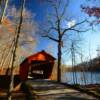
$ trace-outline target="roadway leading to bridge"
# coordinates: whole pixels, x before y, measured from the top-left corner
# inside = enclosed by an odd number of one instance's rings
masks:
[[[29,80],[28,79],[27,84],[31,86],[31,93],[34,94],[35,100],[100,100],[96,98],[89,95],[85,93],[82,93],[76,90],[70,88],[62,84],[55,82],[47,80]]]

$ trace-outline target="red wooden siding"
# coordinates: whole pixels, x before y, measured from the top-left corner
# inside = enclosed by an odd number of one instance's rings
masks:
[[[27,80],[27,77],[28,77],[28,72],[29,72],[30,65],[31,66],[32,62],[35,62],[35,61],[47,61],[47,62],[52,62],[51,67],[53,66],[55,58],[53,57],[52,56],[44,51],[42,51],[35,54],[34,54],[26,58],[20,65],[20,71],[19,72],[20,72],[20,78],[21,78],[21,80],[25,81],[25,80]],[[34,64],[34,63],[33,64]],[[47,66],[46,66],[47,67]],[[47,69],[48,69],[48,68]],[[51,73],[51,72],[50,73]]]

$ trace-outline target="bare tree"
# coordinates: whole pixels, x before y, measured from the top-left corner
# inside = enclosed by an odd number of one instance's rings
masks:
[[[14,41],[13,53],[12,60],[11,69],[11,73],[10,78],[11,76],[10,81],[9,89],[7,99],[10,100],[12,99],[12,93],[13,89],[14,79],[13,71],[15,59],[16,54],[16,50],[19,38],[19,34],[20,34],[21,27],[23,20],[23,10],[25,2],[25,0],[22,1],[21,12],[20,17],[19,24],[16,30],[16,37]]]
[[[92,71],[93,63],[91,56],[91,47],[89,43],[89,67],[91,75],[90,77],[91,79],[91,83],[93,83],[93,76],[92,73],[93,75]]]
[[[72,61],[72,65],[73,77],[73,83],[76,84],[77,84],[77,77],[75,65],[76,65],[76,45],[75,47],[76,43],[75,42],[77,41],[72,40],[71,43],[71,49],[70,47],[71,51]]]
[[[88,30],[79,30],[77,27],[86,22],[88,21],[84,20],[80,22],[77,23],[73,22],[73,24],[69,24],[67,28],[67,24],[66,27],[63,27],[62,23],[66,21],[68,22],[69,21],[65,19],[68,19],[65,17],[69,15],[66,14],[66,12],[69,2],[69,0],[63,1],[65,0],[59,0],[55,1],[51,0],[47,0],[53,9],[52,11],[53,13],[51,15],[51,19],[50,17],[48,21],[49,25],[48,29],[46,29],[45,28],[44,33],[47,33],[43,36],[47,38],[48,38],[53,41],[57,43],[58,48],[57,52],[58,50],[58,66],[57,64],[58,73],[57,78],[59,83],[61,80],[61,63],[62,57],[61,59],[62,53],[62,49],[64,40],[63,42],[63,39],[64,35],[68,33],[69,31],[84,32]]]
[[[85,75],[86,69],[84,63],[83,65],[84,61],[83,63],[83,57],[84,55],[82,53],[82,49],[81,52],[78,53],[80,57],[81,61],[82,69],[83,77],[85,86],[87,83]]]
[[[74,68],[75,64],[75,51],[74,42],[72,40],[71,46],[70,50],[71,49],[72,62],[72,66],[73,78],[73,83],[76,84],[77,82],[77,78],[75,70],[75,66]]]
[[[0,22],[1,23],[5,15],[8,4],[9,0],[0,0],[1,11]]]
[[[97,52],[97,57],[100,58],[100,45],[99,45],[96,50]]]
[[[76,63],[77,59],[76,61],[78,54],[79,56],[80,50],[81,47],[79,45],[81,41],[82,40],[76,39],[72,40],[71,41],[71,45],[70,49],[72,61],[72,65],[73,77],[73,83],[76,84],[78,83],[77,74],[77,67],[76,69],[77,61]]]

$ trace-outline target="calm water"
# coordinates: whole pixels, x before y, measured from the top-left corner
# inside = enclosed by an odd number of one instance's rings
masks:
[[[98,83],[100,84],[100,73],[92,72],[92,74],[89,72],[83,72],[85,73],[80,72],[76,72],[77,79],[77,83],[80,84],[86,84],[84,83],[88,84],[92,84],[91,83],[93,84]],[[62,77],[62,82],[66,82],[70,84],[73,84],[73,72],[67,72],[63,74]],[[84,80],[85,78],[85,82]]]

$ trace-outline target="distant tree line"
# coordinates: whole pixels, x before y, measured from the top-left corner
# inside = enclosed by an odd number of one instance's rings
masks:
[[[95,72],[100,72],[100,57],[97,57],[89,61],[84,62],[74,66],[76,70],[77,71],[82,72],[84,69],[85,73],[86,71],[89,72],[89,71],[92,72],[90,71]],[[72,70],[73,72],[72,67],[67,67],[64,69],[68,72],[72,72]]]

